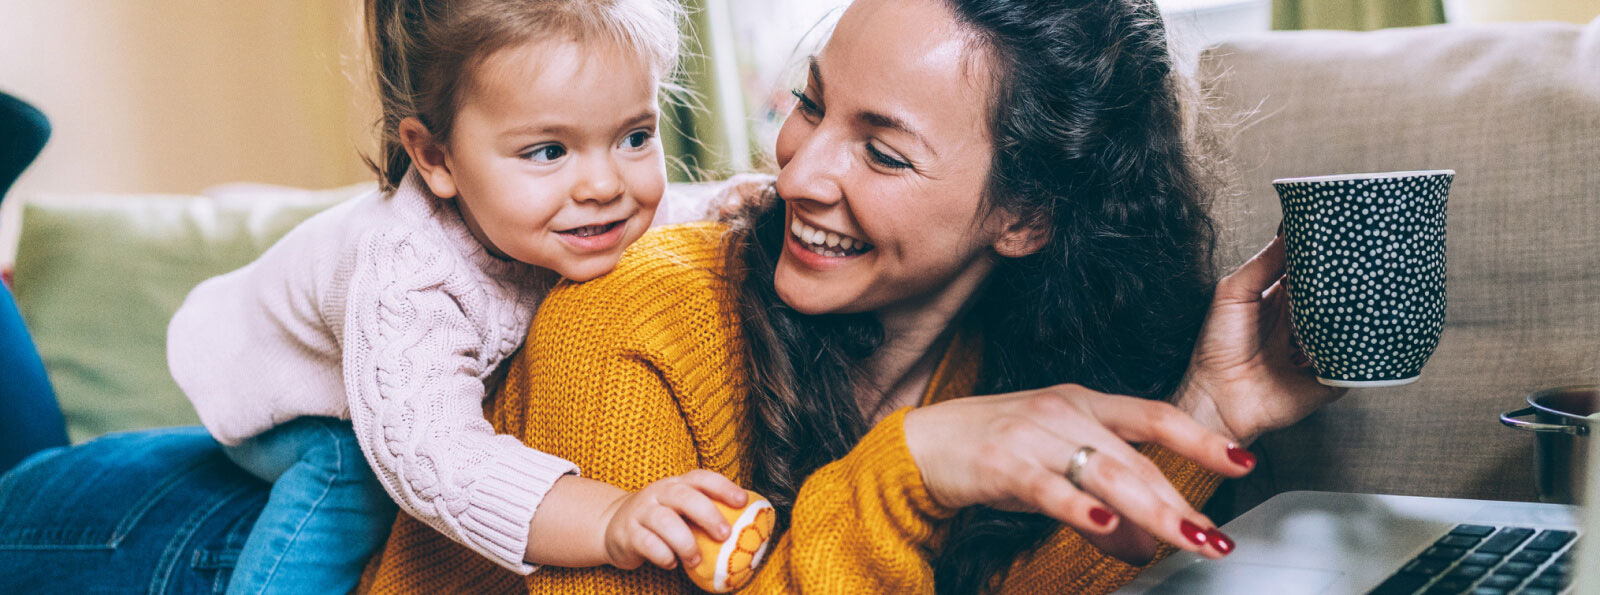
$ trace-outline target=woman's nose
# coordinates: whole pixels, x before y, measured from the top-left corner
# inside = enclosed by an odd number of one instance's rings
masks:
[[[782,167],[775,183],[775,191],[786,200],[801,200],[830,205],[837,203],[843,198],[842,181],[849,168],[850,151],[847,145],[832,142],[823,130],[817,129],[802,141],[793,155]]]
[[[620,172],[613,160],[607,157],[583,159],[571,195],[575,201],[604,203],[612,201],[621,196],[623,188]]]

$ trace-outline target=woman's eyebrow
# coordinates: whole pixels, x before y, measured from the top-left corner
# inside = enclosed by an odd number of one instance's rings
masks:
[[[857,119],[871,127],[888,129],[904,133],[914,138],[937,158],[939,153],[925,138],[902,119],[881,113],[868,111],[857,114]],[[819,61],[816,54],[808,57],[808,63],[810,74],[810,82],[818,94],[822,95],[823,81]]]
[[[903,120],[893,116],[872,112],[862,112],[856,117],[868,125],[877,128],[884,128],[901,132],[910,136],[917,140],[929,151],[938,157],[938,152],[922,135],[914,130]]]

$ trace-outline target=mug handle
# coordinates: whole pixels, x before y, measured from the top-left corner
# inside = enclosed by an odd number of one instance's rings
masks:
[[[1514,429],[1536,432],[1556,432],[1577,435],[1581,435],[1581,426],[1539,423],[1516,419],[1530,415],[1536,411],[1534,407],[1530,406],[1522,409],[1505,412],[1500,415],[1500,423]]]

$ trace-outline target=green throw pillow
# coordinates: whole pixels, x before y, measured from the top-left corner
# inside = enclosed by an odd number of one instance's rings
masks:
[[[112,431],[199,423],[192,407],[171,378],[165,361],[167,322],[190,290],[201,281],[246,265],[300,221],[336,203],[371,190],[372,183],[333,190],[261,189],[218,197],[154,195],[79,195],[46,197],[25,204],[14,276],[16,302],[36,341],[65,414],[71,439],[78,442]]]

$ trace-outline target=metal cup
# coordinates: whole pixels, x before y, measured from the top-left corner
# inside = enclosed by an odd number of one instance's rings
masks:
[[[1565,504],[1581,504],[1587,479],[1589,442],[1588,437],[1596,420],[1588,417],[1600,409],[1600,385],[1579,385],[1554,388],[1534,392],[1527,397],[1528,407],[1500,414],[1500,421],[1509,427],[1535,433],[1535,450],[1534,473],[1540,501]],[[1530,415],[1534,417],[1533,422],[1522,419]]]

